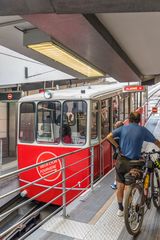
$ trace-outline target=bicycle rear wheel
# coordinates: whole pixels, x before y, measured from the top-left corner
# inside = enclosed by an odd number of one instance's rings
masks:
[[[134,236],[136,236],[140,231],[142,225],[144,214],[144,199],[143,190],[141,186],[137,183],[135,183],[130,186],[127,192],[125,200],[124,215],[125,224],[127,229],[128,233]]]
[[[152,196],[153,196],[152,198],[154,206],[158,209],[160,209],[160,180],[159,173],[157,169],[154,169],[154,171],[152,175]]]

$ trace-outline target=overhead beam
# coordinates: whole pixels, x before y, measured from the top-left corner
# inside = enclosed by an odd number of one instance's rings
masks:
[[[66,0],[52,0],[53,3],[56,11],[56,13],[110,13],[129,12],[155,12],[160,11],[160,1],[156,0]]]
[[[16,15],[28,14],[41,13],[51,13],[55,12],[54,5],[53,7],[52,1],[48,0],[0,0],[0,14],[1,16]]]
[[[85,14],[84,16],[88,21],[96,30],[96,31],[100,33],[101,35],[106,41],[114,50],[126,63],[139,78],[142,79],[142,74],[136,66],[131,60],[128,56],[123,50],[110,33],[99,20],[96,16],[97,15],[91,14]]]
[[[23,19],[19,19],[17,20],[9,21],[0,23],[0,27],[6,27],[11,25],[15,25],[20,23],[24,23],[26,21]]]
[[[156,83],[155,78],[154,78],[144,81],[141,82],[141,85],[147,86],[156,84],[157,82]]]
[[[121,82],[132,82],[141,81],[141,74],[131,61],[129,66],[128,64],[129,60],[124,52],[123,54],[124,60],[122,57],[122,51],[118,45],[114,40],[105,29],[96,17],[93,16],[93,23],[86,16],[79,14],[66,15],[56,14],[34,14],[30,15],[22,15],[24,19],[29,22],[33,25],[38,28],[29,31],[24,34],[32,34],[30,39],[34,40],[34,36],[36,37],[43,32],[46,35],[60,43],[61,46],[65,46],[65,49],[67,49],[74,53],[87,62],[90,63],[98,69],[111,76],[117,80]],[[113,41],[116,46],[115,50],[111,43]],[[101,31],[98,30],[98,25],[101,26]],[[97,24],[97,28],[95,27],[95,23]],[[41,32],[38,31],[41,30]]]
[[[63,14],[72,13],[118,13],[123,12],[121,13],[128,12],[160,12],[160,1],[156,0],[0,0],[0,16],[13,15],[33,14],[36,13],[59,13]]]

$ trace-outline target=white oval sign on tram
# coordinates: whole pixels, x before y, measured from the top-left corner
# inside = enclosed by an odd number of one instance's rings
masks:
[[[36,168],[38,173],[40,177],[44,177],[47,176],[47,177],[43,180],[48,181],[54,181],[60,177],[61,173],[61,171],[59,171],[62,167],[60,159],[57,159],[39,166]],[[54,153],[50,152],[42,152],[38,157],[36,163],[46,162],[44,161],[57,157]],[[48,175],[50,174],[52,175],[48,176],[46,175]],[[54,173],[52,174],[50,173]],[[56,172],[57,171],[59,172]]]

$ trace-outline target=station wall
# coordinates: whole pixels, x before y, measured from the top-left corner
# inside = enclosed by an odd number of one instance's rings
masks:
[[[8,148],[7,133],[7,103],[0,103],[0,140],[2,140],[2,149],[3,157],[9,156],[8,155]]]

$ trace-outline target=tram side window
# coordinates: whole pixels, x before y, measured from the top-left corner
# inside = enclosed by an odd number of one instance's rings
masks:
[[[124,119],[124,100],[123,96],[120,96],[119,101],[119,110],[120,112],[119,116],[119,120],[123,121]]]
[[[104,139],[107,135],[109,132],[109,101],[107,98],[106,100],[102,100],[101,103],[101,139]]]
[[[135,102],[134,107],[135,105],[134,109],[137,110],[138,106],[138,93],[137,92],[133,94],[135,94]]]
[[[116,96],[112,98],[112,104],[113,118],[113,125],[118,121],[119,117],[119,111],[118,100],[118,96]]]
[[[146,103],[147,97],[146,93],[147,94],[146,92],[142,92],[142,106]]]
[[[133,112],[134,110],[134,93],[130,93],[130,112]]]
[[[63,105],[63,113],[62,132],[62,142],[65,144],[70,144],[83,145],[86,143],[87,135],[87,103],[84,101],[79,101],[76,100],[72,101],[65,101]]]
[[[91,109],[92,107],[91,118],[91,142],[94,142],[98,140],[98,102],[96,101],[94,102],[92,102],[92,106]]]
[[[34,141],[35,123],[35,104],[33,103],[29,103],[25,102],[27,103],[22,103],[20,106],[20,115],[19,132],[19,137],[20,141],[25,142],[32,142]]]
[[[60,102],[53,102],[50,101],[46,102],[42,102],[38,103],[38,112],[37,131],[37,139],[38,141],[47,142],[51,142],[57,144],[60,142],[60,130],[61,112],[61,106]]]
[[[139,92],[137,93],[138,97],[137,95],[138,99],[137,101],[139,102],[137,103],[138,107],[137,105],[138,108],[141,107],[141,92]]]
[[[125,94],[125,100],[124,98],[125,104],[125,119],[127,119],[129,114],[129,98],[128,94]]]

